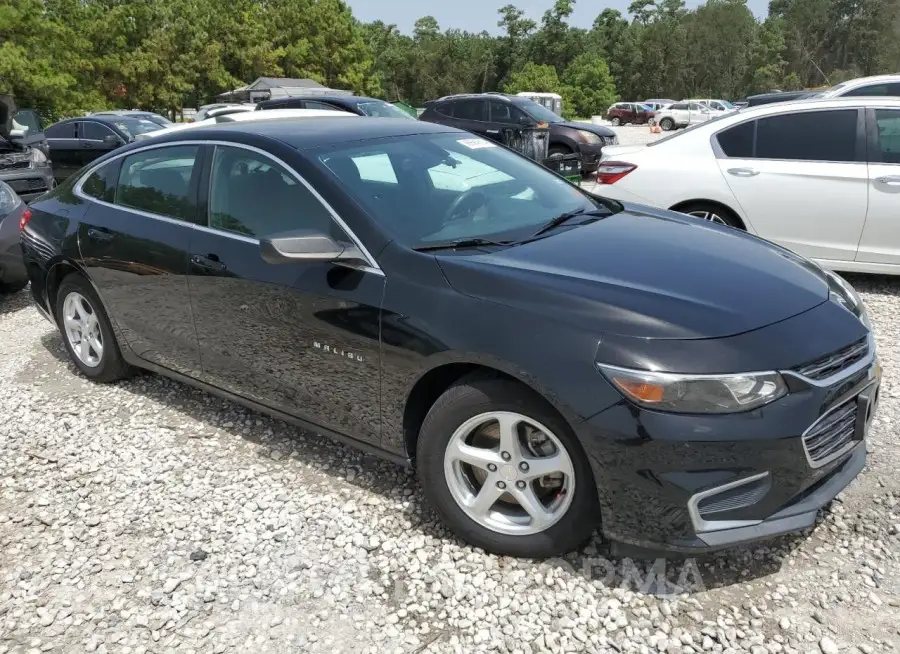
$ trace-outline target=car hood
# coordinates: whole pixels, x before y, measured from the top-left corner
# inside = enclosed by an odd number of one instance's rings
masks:
[[[561,121],[563,122],[552,123],[550,127],[563,127],[585,131],[601,136],[609,137],[610,136],[615,136],[615,132],[607,127],[586,122],[581,122]]]
[[[627,204],[623,211],[588,225],[557,231],[544,239],[490,253],[469,251],[437,257],[451,287],[466,295],[579,324],[596,332],[644,338],[695,339],[727,337],[756,329],[796,316],[828,300],[829,289],[822,269],[784,249],[740,231],[672,213]]]

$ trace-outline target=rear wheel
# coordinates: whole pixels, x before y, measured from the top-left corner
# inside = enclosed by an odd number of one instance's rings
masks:
[[[111,324],[99,298],[87,280],[78,274],[70,274],[61,282],[56,299],[56,317],[65,347],[72,361],[85,376],[95,381],[106,383],[122,379],[130,375],[132,371],[121,355]]]
[[[498,554],[543,558],[574,550],[590,536],[599,521],[596,487],[586,455],[566,422],[540,398],[516,382],[502,379],[471,378],[462,380],[445,392],[431,408],[422,426],[417,451],[417,469],[426,497],[444,523],[459,537],[476,546]]]
[[[674,121],[670,118],[666,117],[661,120],[659,124],[663,131],[670,131],[674,129],[675,125]]]
[[[700,202],[680,207],[677,211],[705,220],[718,224],[744,229],[740,222],[731,212],[720,206],[712,203],[704,203]]]

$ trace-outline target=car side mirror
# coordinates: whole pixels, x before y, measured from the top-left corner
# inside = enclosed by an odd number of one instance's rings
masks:
[[[333,262],[337,264],[352,267],[369,264],[362,253],[355,245],[339,243],[327,235],[310,230],[304,230],[282,235],[277,235],[261,240],[259,246],[263,260],[271,264],[282,264],[296,262]]]
[[[108,145],[115,147],[121,146],[124,142],[120,137],[116,135],[111,134],[104,137],[103,142]]]
[[[27,129],[13,129],[9,131],[9,135],[10,139],[22,139],[26,137],[27,133]]]

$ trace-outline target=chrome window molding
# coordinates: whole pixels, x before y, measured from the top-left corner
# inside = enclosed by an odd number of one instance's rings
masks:
[[[688,511],[696,533],[724,530],[761,524],[762,520],[718,520],[708,521],[702,518],[699,512],[699,503],[705,499],[740,486],[756,482],[768,476],[769,471],[718,486],[695,494],[688,500]]]
[[[254,152],[278,164],[310,192],[325,209],[353,243],[363,254],[368,264],[357,269],[383,276],[383,271],[366,247],[334,209],[317,190],[288,164],[276,156],[254,146],[234,142],[213,140],[184,140],[161,143],[152,143],[120,153],[93,166],[84,172],[73,188],[74,195],[85,201],[97,203],[109,207],[134,213],[145,217],[188,227],[198,230],[250,243],[259,244],[259,239],[246,236],[166,216],[107,202],[85,194],[82,187],[86,180],[100,168],[122,158],[155,149],[190,145],[234,147]]]

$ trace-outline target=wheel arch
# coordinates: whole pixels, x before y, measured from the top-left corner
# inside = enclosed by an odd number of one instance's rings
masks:
[[[87,281],[99,299],[113,329],[116,339],[121,347],[126,343],[114,316],[110,311],[108,305],[101,292],[82,266],[74,260],[68,259],[60,259],[49,266],[45,279],[43,292],[48,311],[53,318],[57,319],[56,312],[57,296],[59,288],[65,278],[73,274],[78,274]]]
[[[679,202],[669,208],[669,210],[681,212],[684,209],[692,205],[698,204],[711,205],[720,209],[738,222],[740,227],[745,231],[749,231],[747,224],[742,215],[728,205],[719,201],[701,198],[697,198]]]
[[[506,379],[517,383],[548,404],[571,427],[570,413],[532,378],[511,366],[498,361],[483,362],[472,359],[458,359],[450,361],[442,361],[422,373],[411,386],[405,397],[402,420],[403,441],[407,457],[412,461],[415,457],[420,428],[426,416],[439,397],[449,388],[463,378],[478,376]]]

